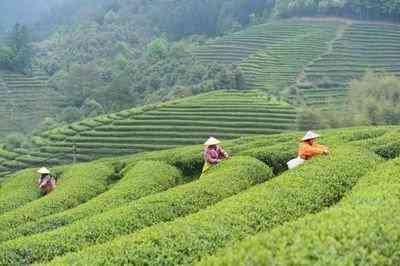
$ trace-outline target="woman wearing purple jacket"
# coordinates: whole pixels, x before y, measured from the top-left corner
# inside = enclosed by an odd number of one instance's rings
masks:
[[[221,142],[215,138],[214,137],[210,137],[204,144],[204,150],[203,155],[205,163],[202,172],[202,174],[206,173],[211,167],[218,164],[221,160],[228,159],[229,157],[228,153],[224,151],[222,147],[220,146]]]
[[[41,175],[38,180],[38,186],[41,191],[42,195],[46,195],[53,191],[56,187],[56,182],[55,178],[50,175],[50,171],[47,168],[43,167],[38,170],[38,173]]]

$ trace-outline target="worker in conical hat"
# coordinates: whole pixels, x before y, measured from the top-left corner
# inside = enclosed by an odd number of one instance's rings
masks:
[[[228,153],[224,151],[223,147],[220,145],[221,143],[219,140],[213,137],[210,137],[204,144],[204,150],[203,154],[204,160],[205,161],[202,173],[204,174],[208,169],[214,165],[218,164],[221,160],[228,159],[229,157]]]
[[[37,171],[40,175],[40,176],[38,180],[38,186],[41,191],[43,195],[45,195],[53,191],[56,187],[56,179],[50,175],[51,173],[46,167],[42,167]]]
[[[299,158],[303,159],[304,160],[308,160],[315,156],[320,155],[328,155],[329,153],[329,148],[323,145],[316,144],[316,140],[320,137],[319,135],[312,131],[308,131],[305,135],[301,140],[301,141],[298,153]]]

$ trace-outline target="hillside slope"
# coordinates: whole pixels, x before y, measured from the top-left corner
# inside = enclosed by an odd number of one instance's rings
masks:
[[[398,168],[398,159],[384,164],[384,159],[390,160],[400,155],[399,143],[400,129],[396,127],[375,127],[371,128],[339,129],[322,132],[321,142],[330,146],[332,152],[330,156],[317,158],[292,171],[286,171],[285,163],[296,154],[297,142],[303,133],[290,133],[268,136],[248,137],[224,142],[226,148],[233,157],[198,179],[202,166],[201,145],[183,147],[170,150],[136,154],[132,156],[111,158],[86,164],[68,165],[57,169],[60,175],[59,191],[38,199],[31,178],[17,179],[20,185],[26,184],[27,189],[15,192],[15,198],[21,193],[19,207],[0,215],[0,225],[7,229],[0,233],[0,264],[5,265],[44,263],[48,262],[52,265],[68,265],[129,264],[133,263],[174,265],[179,264],[190,264],[215,253],[218,248],[237,243],[242,239],[263,232],[290,229],[300,217],[300,229],[304,231],[301,218],[307,215],[315,215],[319,231],[325,225],[331,225],[331,219],[342,223],[341,207],[351,208],[364,202],[365,197],[351,199],[354,186],[357,194],[382,182],[397,196],[399,187],[395,179],[388,179]],[[157,187],[139,193],[136,186],[147,182]],[[385,194],[389,197],[379,197],[379,205],[390,206],[391,194]],[[376,169],[386,169],[388,173],[385,179],[376,178]],[[79,176],[84,176],[90,184],[84,188],[79,186]],[[367,239],[373,226],[353,239]],[[395,250],[397,241],[386,241],[386,250]],[[2,191],[11,190],[15,183],[4,183]],[[386,235],[385,231],[374,230],[375,237],[382,237]],[[41,208],[52,202],[57,202],[56,208]],[[395,252],[385,252],[383,259],[394,256]],[[347,249],[344,254],[351,256],[358,251]],[[320,219],[319,211],[323,215],[331,214],[330,219]],[[332,259],[340,259],[343,254],[330,254]],[[391,208],[385,208],[379,211],[386,216]],[[296,239],[285,230],[288,241]],[[28,186],[32,191],[30,197],[26,197]],[[367,251],[363,255],[371,256],[376,253]],[[344,203],[334,207],[346,195]],[[256,243],[253,248],[262,248],[262,244]],[[374,208],[375,204],[368,204],[364,208]],[[12,191],[8,191],[4,197],[12,196]],[[332,234],[329,230],[324,229],[321,233]],[[116,173],[122,179],[116,180]],[[0,193],[0,202],[4,199]],[[273,245],[275,240],[267,243]]]
[[[395,24],[365,22],[337,19],[302,18],[272,21],[267,24],[253,26],[243,31],[211,41],[197,48],[193,52],[199,59],[205,62],[233,63],[239,65],[243,71],[248,88],[264,90],[275,93],[286,91],[285,96],[293,99],[298,96],[308,104],[321,104],[331,101],[340,102],[346,93],[345,88],[349,81],[362,76],[367,71],[385,71],[396,75],[400,75],[400,26]]]
[[[0,95],[2,99],[0,103],[0,136],[16,132],[25,132],[29,133],[47,117],[53,117],[63,103],[62,96],[48,86],[47,81],[47,76],[42,73],[39,68],[35,68],[33,72],[32,76],[6,71],[0,71]]]
[[[5,171],[46,163],[70,163],[74,158],[79,161],[85,161],[100,157],[120,155],[171,148],[181,145],[201,143],[209,136],[213,136],[224,139],[229,139],[260,134],[273,134],[295,129],[296,109],[287,103],[279,101],[258,91],[220,91],[153,106],[146,106],[140,109],[133,109],[105,116],[98,117],[46,132],[33,138],[36,148],[29,150],[0,151],[0,166]]]

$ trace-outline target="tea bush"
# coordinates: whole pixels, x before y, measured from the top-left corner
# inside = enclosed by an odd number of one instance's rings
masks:
[[[395,159],[379,166],[376,170],[361,178],[351,194],[342,201],[338,206],[318,214],[308,216],[293,223],[282,226],[268,233],[263,233],[239,243],[231,248],[223,250],[216,256],[205,259],[198,265],[396,265],[400,263],[398,240],[400,236],[398,228],[400,221],[398,207],[400,203],[400,181],[398,177],[400,170],[400,159]]]
[[[23,205],[40,197],[40,193],[36,188],[37,177],[37,173],[32,169],[21,171],[10,177],[2,184],[0,191],[0,215],[6,212],[19,207]]]
[[[53,265],[96,265],[109,264],[126,265],[130,264],[141,265],[174,265],[191,263],[206,255],[211,254],[231,241],[236,241],[261,231],[267,230],[310,213],[315,213],[339,201],[356,183],[361,177],[379,161],[378,157],[361,149],[346,146],[338,148],[331,156],[315,159],[296,169],[285,173],[271,181],[229,198],[201,212],[164,224],[153,226],[136,233],[129,235],[102,245],[97,245],[79,252],[55,260]],[[4,249],[4,253],[10,254],[8,258],[15,258],[16,253],[29,250],[34,253],[30,245],[21,246],[15,249],[11,245]]]
[[[0,216],[0,228],[4,228],[11,229],[23,224],[37,220],[44,216],[50,215],[59,212],[75,207],[84,202],[103,192],[107,189],[107,177],[111,175],[114,171],[110,165],[101,163],[90,163],[88,164],[83,164],[75,165],[65,170],[59,182],[56,190],[48,195],[37,200],[29,203],[19,208],[6,213]],[[36,187],[36,184],[32,184],[32,187]]]
[[[155,224],[172,220],[198,211],[249,188],[254,185],[270,179],[273,175],[271,169],[261,162],[251,157],[235,157],[220,164],[199,180],[194,182],[171,189],[165,192],[142,198],[127,205],[88,219],[81,220],[71,225],[63,227],[53,231],[29,237],[23,237],[0,244],[0,265],[7,264],[20,264],[51,260],[55,256],[78,250],[87,246],[108,241],[114,238]]]
[[[166,190],[178,184],[182,177],[180,172],[174,167],[162,162],[152,161],[142,161],[126,171],[122,180],[111,189],[86,203],[82,204],[75,208],[59,213],[41,218],[34,222],[24,224],[12,230],[4,230],[0,232],[0,242],[22,236],[29,235],[55,229],[72,223],[78,220],[104,212],[120,206],[131,201]]]

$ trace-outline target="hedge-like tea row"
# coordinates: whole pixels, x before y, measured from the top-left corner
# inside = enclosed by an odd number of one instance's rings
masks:
[[[318,214],[308,216],[302,219],[275,229],[268,233],[263,233],[239,243],[228,249],[223,250],[216,256],[204,259],[199,265],[396,265],[400,265],[399,246],[400,232],[399,228],[400,220],[400,211],[398,207],[400,203],[400,181],[399,177],[400,169],[400,159],[395,159],[379,166],[377,170],[370,173],[362,178],[351,194],[342,201],[338,206]]]
[[[387,132],[375,138],[360,140],[353,142],[352,144],[367,148],[373,151],[377,154],[386,159],[392,159],[400,156],[400,131],[396,129],[387,129]]]
[[[131,201],[166,190],[178,184],[182,178],[180,171],[166,163],[154,161],[141,161],[125,173],[123,179],[115,185],[112,189],[85,203],[67,211],[44,217],[34,222],[22,225],[12,230],[4,230],[0,232],[0,242],[24,236],[56,229],[56,228],[70,224],[78,220],[104,212],[120,206]]]
[[[6,212],[19,207],[40,197],[40,192],[36,189],[37,175],[36,171],[29,169],[20,172],[14,175],[9,177],[2,185],[0,191],[0,215]]]
[[[269,146],[264,144],[258,146],[261,147],[247,149],[243,151],[238,151],[238,154],[250,156],[256,158],[261,161],[272,167],[274,174],[278,174],[286,170],[287,170],[287,162],[295,157],[296,157],[297,143],[293,142],[294,143],[281,143]]]
[[[220,164],[199,180],[158,194],[146,197],[127,205],[88,219],[82,220],[54,231],[30,237],[25,237],[13,240],[0,244],[0,265],[7,264],[20,264],[51,260],[56,256],[73,251],[77,251],[87,246],[108,241],[118,236],[126,234],[160,222],[165,222],[198,211],[249,188],[254,185],[265,181],[273,176],[271,169],[256,159],[249,157],[236,157]]]
[[[101,163],[80,164],[73,166],[65,170],[56,190],[48,195],[14,210],[0,216],[0,228],[11,229],[23,224],[37,220],[44,216],[50,215],[77,206],[82,203],[87,201],[97,195],[103,192],[107,189],[107,179],[112,175],[114,171],[110,165]]]
[[[54,261],[53,265],[102,265],[106,264],[125,265],[131,264],[138,265],[172,265],[187,264],[195,261],[201,257],[212,253],[219,248],[225,246],[228,242],[242,239],[248,236],[298,218],[306,214],[316,212],[339,201],[343,195],[351,189],[360,177],[378,162],[377,156],[359,149],[350,147],[341,147],[329,157],[321,157],[308,162],[303,166],[288,172],[273,180],[225,200],[206,210],[169,223],[154,226],[105,244],[92,247],[77,253],[71,254]],[[4,249],[2,253],[10,253],[15,257],[15,250]]]

